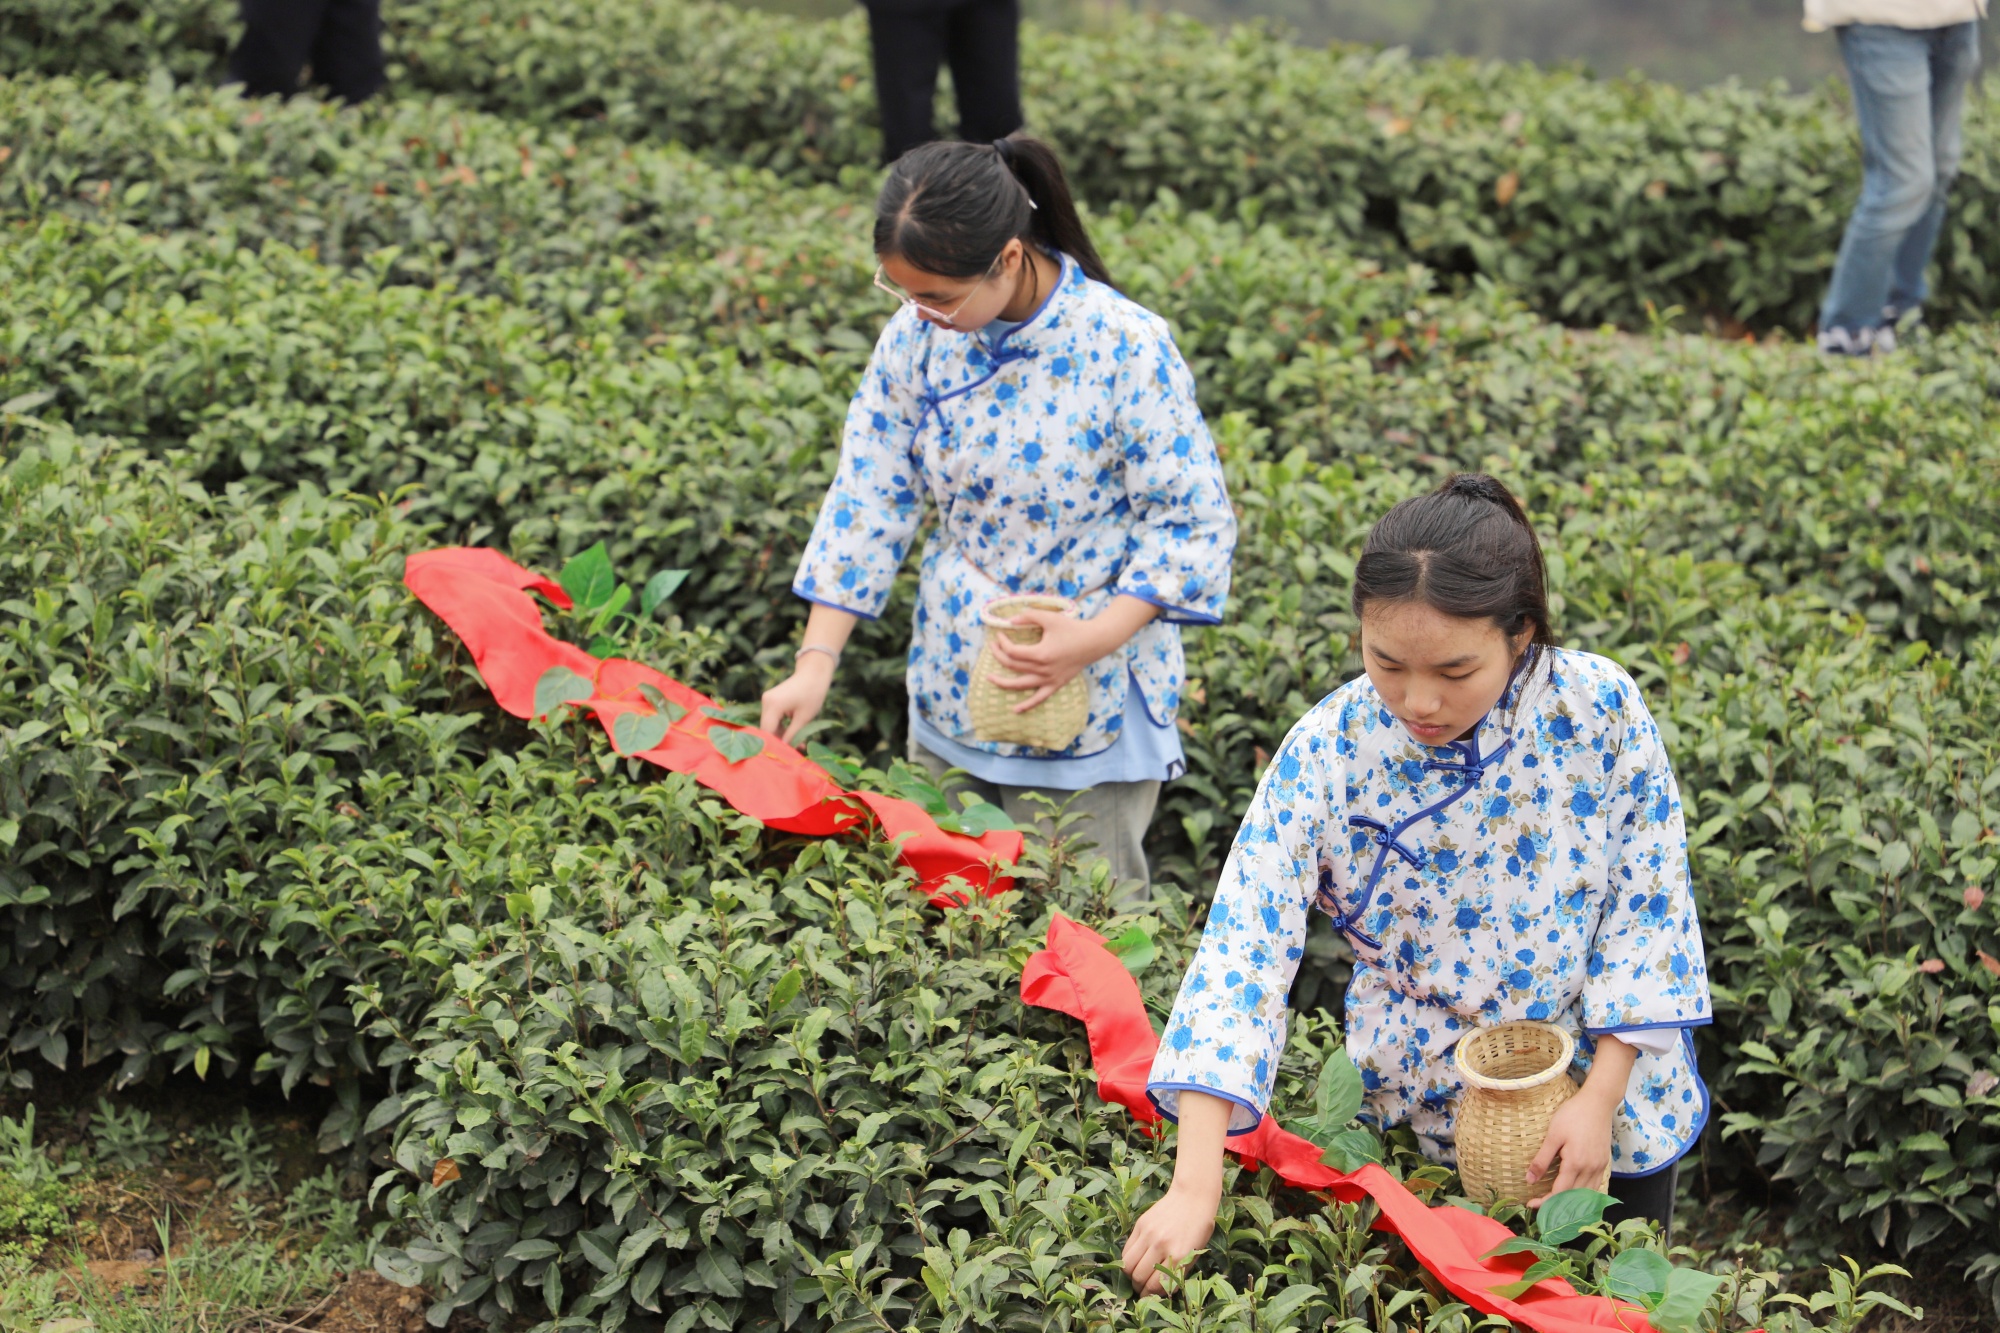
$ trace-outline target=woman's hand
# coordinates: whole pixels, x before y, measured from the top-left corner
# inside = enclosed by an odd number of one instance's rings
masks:
[[[1609,1164],[1614,1114],[1622,1101],[1637,1051],[1611,1035],[1598,1038],[1592,1068],[1582,1088],[1556,1111],[1540,1149],[1527,1168],[1525,1183],[1532,1187],[1548,1172],[1550,1166],[1559,1156],[1562,1164],[1553,1182],[1529,1205],[1536,1208],[1545,1198],[1572,1188],[1600,1188]]]
[[[1144,1295],[1158,1295],[1164,1290],[1160,1266],[1182,1262],[1206,1246],[1214,1230],[1220,1199],[1219,1188],[1211,1192],[1182,1187],[1178,1180],[1165,1195],[1141,1216],[1122,1254],[1122,1266],[1137,1290]]]
[[[839,655],[859,618],[853,613],[823,604],[815,604],[808,618],[803,642],[821,651],[799,651],[792,674],[763,694],[759,727],[762,731],[778,734],[780,739],[790,744],[820,713],[830,688]],[[778,731],[781,721],[785,729]]]
[[[792,674],[761,696],[760,729],[776,734],[787,743],[817,717],[823,706],[833,679],[834,659],[822,653],[801,654]]]
[[[1182,1262],[1203,1248],[1212,1234],[1222,1191],[1223,1150],[1233,1105],[1225,1098],[1191,1090],[1180,1092],[1175,1175],[1167,1194],[1141,1216],[1122,1254],[1122,1266],[1135,1287],[1144,1295],[1158,1295],[1163,1291],[1160,1265]]]
[[[994,639],[995,652],[1008,673],[988,676],[991,683],[1005,690],[1033,690],[1034,694],[1011,710],[1019,715],[1040,704],[1093,663],[1115,651],[1158,614],[1159,608],[1138,598],[1120,595],[1096,616],[1086,619],[1050,611],[1026,610],[1014,617],[1011,624],[1041,626],[1042,638],[1035,644],[1018,644],[1003,635]]]

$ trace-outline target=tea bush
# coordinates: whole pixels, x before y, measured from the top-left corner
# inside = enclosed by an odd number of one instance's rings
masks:
[[[1096,33],[1027,32],[1022,63],[1031,122],[1060,143],[1081,191],[1098,205],[1149,203],[1164,190],[1199,208],[1271,219],[1355,244],[1387,261],[1418,260],[1444,273],[1484,275],[1519,287],[1543,314],[1576,323],[1645,323],[1649,305],[1806,329],[1858,186],[1858,151],[1842,93],[1720,87],[1689,93],[1651,82],[1443,58],[1418,61],[1351,48],[1307,49],[1254,25],[1219,35],[1186,19],[1136,19]],[[522,121],[600,123],[621,136],[671,139],[805,179],[834,180],[843,169],[873,166],[879,147],[861,19],[811,23],[696,0],[487,0],[398,5],[388,13],[406,87],[450,93]],[[1983,116],[1974,112],[1932,308],[1943,317],[1981,319],[1997,305],[1990,218],[1999,179]],[[132,20],[55,28],[49,0],[8,0],[0,6],[0,41],[21,52],[9,69],[135,74],[145,37]],[[157,51],[183,72],[211,65],[223,6],[185,0],[170,10]]]
[[[235,6],[224,0],[10,0],[0,8],[0,73],[103,74],[121,78],[138,78],[157,68],[184,79],[216,76],[237,28]]]
[[[45,1062],[251,1070],[340,1090],[324,1141],[387,1153],[379,1196],[412,1230],[387,1266],[460,1306],[612,1328],[671,1303],[676,1321],[845,1327],[1134,1322],[1320,1327],[1327,1319],[1468,1327],[1351,1215],[1247,1184],[1219,1249],[1181,1303],[1136,1304],[1098,1269],[1167,1172],[1166,1150],[1096,1103],[1075,1025],[1021,1008],[1011,988],[1050,906],[1101,923],[1106,887],[1066,861],[1043,866],[1007,915],[923,913],[881,848],[763,836],[683,780],[624,768],[579,726],[519,727],[494,711],[455,643],[399,586],[401,555],[442,541],[490,541],[544,567],[602,539],[620,563],[696,570],[638,652],[724,696],[749,699],[787,659],[801,610],[785,589],[829,472],[846,392],[886,311],[867,286],[866,196],[853,178],[815,186],[570,124],[507,120],[440,98],[345,115],[308,102],[254,107],[170,84],[0,80],[11,154],[0,166],[0,516],[0,1015],[18,1078]],[[1986,416],[2000,364],[1980,329],[1922,339],[1894,363],[1826,366],[1801,349],[1559,329],[1491,282],[1449,291],[1432,273],[1322,245],[1306,228],[1209,217],[1172,197],[1095,216],[1109,262],[1134,296],[1170,316],[1195,368],[1243,520],[1230,622],[1188,637],[1187,777],[1167,787],[1153,837],[1160,956],[1141,980],[1156,1013],[1168,1001],[1221,857],[1269,750],[1294,718],[1354,670],[1345,581],[1367,523],[1453,465],[1498,469],[1543,524],[1570,641],[1620,659],[1645,685],[1681,775],[1720,1003],[1702,1051],[1719,1103],[1703,1161],[1718,1183],[1777,1180],[1801,1256],[1848,1237],[1952,1263],[1998,1291],[1994,930],[1994,644],[1985,610],[2000,473]],[[834,714],[843,747],[880,754],[901,735],[901,608],[852,651]],[[1321,933],[1293,1001],[1335,1008],[1343,957]],[[1298,1097],[1327,1029],[1303,1023],[1286,1058],[1285,1097]]]
[[[730,511],[783,519],[785,550],[809,522],[827,456],[804,442],[830,439],[881,312],[867,273],[860,202],[832,189],[794,196],[769,176],[712,170],[683,152],[555,140],[441,105],[403,108],[366,127],[317,107],[273,108],[254,126],[212,97],[127,87],[116,97],[18,81],[22,153],[0,182],[0,208],[38,216],[53,208],[211,238],[201,247],[93,240],[105,259],[76,264],[66,229],[19,240],[12,385],[56,391],[58,405],[86,428],[198,440],[203,466],[376,490],[420,479],[445,499],[451,521],[541,532],[539,516],[509,502],[529,490],[575,491],[595,452],[628,481],[591,486],[591,511],[555,532],[564,555],[606,528],[641,549],[673,538],[671,522],[614,521],[620,492],[677,504],[691,462],[650,441],[671,420],[694,457],[747,430],[759,458],[782,453],[790,467]],[[1391,274],[1289,237],[1163,206],[1100,220],[1106,250],[1131,292],[1173,320],[1212,414],[1243,412],[1258,439],[1305,442],[1313,455],[1394,460],[1521,448],[1576,476],[1600,465],[1637,468],[1677,496],[1674,540],[1700,557],[1749,561],[1771,588],[1807,584],[1899,633],[1950,646],[1976,622],[1994,538],[1979,516],[1993,480],[1982,411],[1996,372],[1972,335],[1924,347],[1913,374],[1826,373],[1807,357],[1675,340],[1664,355],[1638,355],[1627,341],[1542,327],[1499,292],[1450,299],[1420,269]],[[788,570],[767,560],[769,530],[755,537],[763,573],[729,621],[764,615]],[[659,554],[666,563],[722,570],[712,533]],[[346,284],[277,243],[337,257],[367,279]],[[288,348],[284,378],[254,373],[272,340]],[[75,269],[117,276],[115,298],[70,280]],[[190,297],[227,321],[166,317]],[[400,327],[433,353],[415,358],[381,333]],[[662,463],[657,485],[630,473],[632,461]],[[72,382],[64,371],[87,347],[93,368]],[[147,367],[164,363],[185,373],[166,386]],[[231,247],[262,246],[255,264]],[[1810,459],[1803,477],[1777,466]]]
[[[1023,45],[1024,94],[1032,122],[1059,143],[1078,186],[1093,203],[1146,203],[1165,189],[1200,209],[1295,220],[1391,256],[1517,284],[1543,313],[1577,323],[1644,322],[1648,304],[1806,328],[1858,184],[1858,153],[1842,95],[1724,87],[1687,93],[1663,84],[1446,58],[1418,61],[1351,48],[1307,49],[1253,25],[1221,35],[1189,20],[1151,18],[1089,34],[1030,31]],[[702,4],[637,6],[629,0],[488,0],[488,4],[408,5],[399,23],[398,49],[419,86],[466,95],[518,117],[601,116],[617,131],[679,140],[822,180],[844,165],[873,164],[878,147],[860,18],[812,25]],[[1941,256],[1944,280],[1933,300],[1938,312],[1980,319],[1996,305],[1989,227],[1997,177],[1989,135],[1974,129]]]

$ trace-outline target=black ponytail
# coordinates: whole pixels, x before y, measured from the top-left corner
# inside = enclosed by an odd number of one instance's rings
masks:
[[[986,276],[1009,241],[1023,237],[1047,251],[1066,253],[1092,280],[1114,285],[1079,216],[1059,159],[1046,142],[1017,134],[988,144],[940,141],[923,145],[901,156],[891,168],[878,198],[874,237],[877,257],[898,257],[918,270],[956,279]]]
[[[1358,619],[1369,603],[1418,601],[1447,616],[1490,621],[1511,639],[1532,625],[1534,646],[1550,649],[1558,645],[1548,606],[1546,565],[1539,541],[1519,501],[1497,479],[1481,474],[1456,474],[1431,493],[1401,502],[1371,528],[1355,570],[1351,605]]]

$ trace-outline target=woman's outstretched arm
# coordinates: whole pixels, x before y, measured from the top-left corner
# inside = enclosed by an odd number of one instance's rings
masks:
[[[1229,1100],[1186,1089],[1180,1095],[1176,1165],[1173,1181],[1166,1195],[1142,1215],[1123,1252],[1122,1266],[1136,1288],[1144,1294],[1160,1294],[1162,1287],[1159,1265],[1182,1261],[1205,1247],[1213,1231],[1222,1192],[1224,1139],[1234,1105]]]

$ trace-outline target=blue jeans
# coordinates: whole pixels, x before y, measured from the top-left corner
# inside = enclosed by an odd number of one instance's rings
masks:
[[[1924,275],[1945,216],[1947,194],[1960,166],[1964,96],[1979,61],[1979,23],[1968,22],[1935,29],[1905,29],[1858,23],[1838,28],[1862,140],[1863,184],[1860,201],[1847,226],[1820,316],[1820,330],[1868,331],[1885,323],[1885,307],[1896,317],[1919,306],[1928,292]]]

